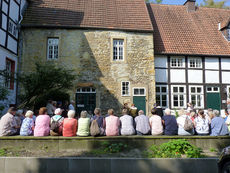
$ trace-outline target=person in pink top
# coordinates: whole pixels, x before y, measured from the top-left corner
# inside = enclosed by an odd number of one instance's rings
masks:
[[[106,130],[106,136],[118,136],[119,134],[120,121],[119,118],[114,115],[114,111],[113,109],[109,109],[108,112],[108,114],[109,116],[105,118]]]
[[[41,107],[39,111],[39,115],[36,119],[35,123],[34,136],[49,136],[50,130],[50,118],[47,114],[47,109],[46,107],[42,107],[42,109]]]
[[[75,111],[73,110],[69,110],[68,113],[68,118],[65,118],[63,122],[63,136],[66,137],[76,136],[77,127],[77,123],[78,124],[76,119],[74,119],[75,113]]]

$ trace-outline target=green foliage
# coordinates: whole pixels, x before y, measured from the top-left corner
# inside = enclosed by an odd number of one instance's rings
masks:
[[[118,153],[126,150],[128,147],[127,145],[120,142],[121,143],[113,143],[105,142],[102,144],[102,148],[103,147],[105,152],[108,153]]]
[[[179,114],[177,110],[175,109],[174,108],[175,113],[175,117],[178,118],[179,116]]]
[[[21,102],[21,106],[19,107],[26,107],[24,106],[30,107],[34,104],[37,99],[41,99],[44,96],[50,93],[50,92],[65,91],[73,87],[73,83],[77,76],[73,74],[73,70],[62,67],[54,64],[53,62],[48,61],[46,62],[36,62],[35,65],[35,69],[33,72],[21,73],[18,77],[19,82],[23,89],[23,95],[20,96]]]
[[[228,5],[227,7],[226,4],[227,0],[224,0],[216,2],[217,1],[211,0],[203,0],[203,3],[200,4],[201,7],[218,8],[222,8],[229,9]]]
[[[209,150],[211,151],[209,152],[216,152],[218,151],[214,148],[212,146]]]
[[[7,155],[7,150],[8,149],[2,148],[0,150],[0,157],[3,157]]]
[[[170,140],[169,142],[161,144],[160,146],[153,145],[148,149],[149,150],[144,152],[144,156],[148,157],[149,158],[180,158],[185,156],[188,158],[198,158],[202,157],[201,152],[202,154],[202,150],[199,148],[189,143],[187,140],[183,139],[179,139],[177,140]]]
[[[161,4],[163,0],[145,0],[145,2],[150,3],[152,3]]]

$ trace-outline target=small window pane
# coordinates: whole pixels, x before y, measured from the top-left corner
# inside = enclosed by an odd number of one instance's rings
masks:
[[[173,91],[174,93],[178,93],[178,87],[173,87]]]
[[[144,89],[140,89],[140,95],[144,95],[145,94],[144,90],[145,91]]]
[[[134,89],[134,94],[137,95],[139,94],[139,90],[138,89]]]
[[[184,87],[180,87],[180,93],[184,93]]]
[[[218,91],[218,87],[214,87],[214,91]]]
[[[191,93],[195,93],[195,87],[191,87]]]
[[[166,93],[167,92],[167,88],[165,87],[163,87],[161,88],[163,93]]]
[[[160,87],[156,87],[156,92],[160,92]]]

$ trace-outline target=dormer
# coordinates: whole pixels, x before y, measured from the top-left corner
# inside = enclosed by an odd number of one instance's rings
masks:
[[[219,29],[222,33],[225,38],[229,41],[230,41],[230,16],[229,18],[224,21],[223,20],[220,24],[219,22]]]

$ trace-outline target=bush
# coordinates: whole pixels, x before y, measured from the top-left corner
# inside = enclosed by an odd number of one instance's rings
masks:
[[[179,139],[177,140],[170,140],[169,142],[161,144],[160,146],[153,145],[147,150],[149,151],[144,152],[144,155],[150,158],[180,158],[185,156],[188,158],[198,158],[202,157],[201,152],[202,154],[202,150],[199,148],[189,143],[187,140],[183,139]]]

